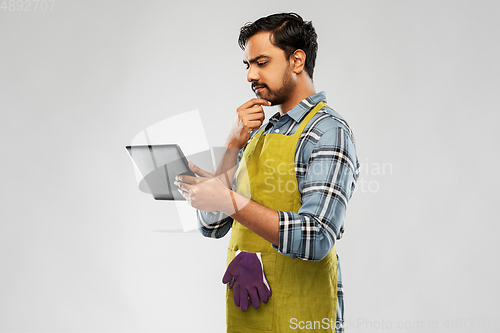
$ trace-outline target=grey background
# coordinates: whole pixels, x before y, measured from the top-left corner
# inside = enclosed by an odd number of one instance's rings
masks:
[[[181,228],[173,203],[157,202],[137,189],[132,163],[123,148],[141,130],[168,117],[199,108],[210,145],[223,145],[237,107],[252,97],[237,42],[238,30],[244,23],[275,12],[295,11],[314,23],[319,36],[319,51],[315,75],[316,91],[326,90],[330,105],[347,119],[355,134],[362,180],[348,207],[345,236],[337,245],[344,274],[347,328],[352,332],[395,330],[413,332],[490,332],[499,328],[498,246],[498,153],[498,121],[500,1],[414,1],[380,0],[349,1],[173,1],[55,1],[50,11],[0,10],[0,148],[2,185],[0,189],[0,332],[221,332],[225,330],[225,297],[222,283],[228,239],[210,240],[195,233],[170,232]],[[174,125],[184,126],[189,136],[189,123]],[[267,109],[268,117],[277,110]]]

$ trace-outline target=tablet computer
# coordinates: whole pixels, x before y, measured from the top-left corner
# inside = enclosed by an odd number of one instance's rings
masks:
[[[187,160],[179,146],[176,144],[157,144],[155,145],[139,145],[127,146],[125,147],[142,177],[138,188],[145,193],[151,193],[156,200],[185,200],[183,196],[178,192],[178,188],[174,183],[176,175],[185,175],[196,176],[189,167]]]

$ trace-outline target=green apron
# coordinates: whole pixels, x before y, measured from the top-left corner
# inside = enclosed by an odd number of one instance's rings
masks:
[[[234,304],[233,289],[227,289],[226,304],[227,332],[260,332],[264,331],[279,332],[301,331],[298,326],[305,328],[309,321],[309,327],[315,326],[312,330],[307,328],[307,332],[334,332],[334,325],[336,317],[337,293],[337,262],[335,248],[322,261],[310,261],[295,259],[277,252],[270,243],[238,222],[234,221],[228,250],[227,265],[233,260],[236,251],[261,252],[264,270],[272,290],[268,304],[261,303],[257,310],[251,306],[244,312]],[[312,118],[326,103],[320,102],[303,120],[294,134],[290,136],[272,133],[262,135],[264,128],[255,135],[246,148],[236,174],[237,192],[273,210],[298,212],[301,205],[301,198],[296,177],[294,156],[298,141],[306,125]]]

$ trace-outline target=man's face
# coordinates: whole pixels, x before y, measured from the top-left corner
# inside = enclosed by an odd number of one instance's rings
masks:
[[[247,79],[251,84],[251,86],[257,97],[270,101],[272,105],[279,105],[285,102],[294,90],[296,82],[292,73],[292,68],[289,61],[286,59],[284,51],[271,43],[269,38],[270,32],[261,32],[249,38],[246,44],[243,61],[248,68]]]

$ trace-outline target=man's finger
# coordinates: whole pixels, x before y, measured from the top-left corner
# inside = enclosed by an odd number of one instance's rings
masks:
[[[238,113],[238,114],[240,117],[241,118],[248,117],[246,116],[257,114],[257,115],[265,113],[263,107],[260,105],[255,105],[253,106],[245,109],[241,109]]]
[[[252,131],[259,129],[263,122],[264,121],[260,121],[256,120],[254,121],[248,121],[246,124],[247,127]]]
[[[245,109],[250,108],[256,105],[270,106],[271,104],[272,103],[264,99],[261,99],[253,98],[242,105],[239,107]]]
[[[187,192],[184,191],[180,189],[178,189],[178,191],[184,198],[188,203],[189,204],[191,205],[191,195]]]
[[[209,172],[202,169],[197,166],[191,161],[188,162],[188,163],[191,170],[196,174],[202,177],[214,178],[213,177],[215,176]]]
[[[197,177],[190,176],[186,175],[177,175],[175,178],[174,184],[176,182],[180,182],[188,184],[197,184]]]
[[[193,185],[188,184],[186,183],[174,182],[174,185],[178,186],[178,189],[187,194],[193,194],[192,190]]]
[[[263,110],[261,111],[255,110],[255,112],[248,112],[242,115],[241,119],[254,120],[261,119],[261,120],[265,119],[265,114]],[[254,110],[252,109],[251,109],[249,110]]]

